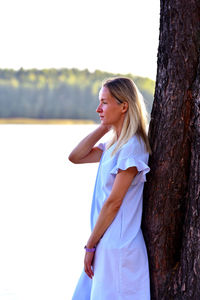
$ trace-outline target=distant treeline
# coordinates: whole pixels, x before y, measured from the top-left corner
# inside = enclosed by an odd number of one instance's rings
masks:
[[[41,70],[33,69],[25,70],[21,68],[17,71],[8,69],[0,69],[0,118],[19,118],[60,119],[88,119],[96,121],[98,117],[95,111],[98,104],[98,93],[103,80],[109,77],[120,76],[120,74],[114,74],[100,71],[90,72],[88,70],[68,69],[45,69]],[[127,76],[132,78],[140,90],[144,97],[148,112],[150,113],[153,100],[154,87],[155,83],[148,78],[144,78],[127,74]]]

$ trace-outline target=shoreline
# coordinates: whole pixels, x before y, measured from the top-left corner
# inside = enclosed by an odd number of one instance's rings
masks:
[[[92,120],[73,119],[43,119],[25,118],[0,118],[0,125],[7,124],[38,124],[61,125],[68,125],[85,124],[97,124]]]

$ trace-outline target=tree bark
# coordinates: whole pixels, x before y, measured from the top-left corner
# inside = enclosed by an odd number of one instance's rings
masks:
[[[152,152],[149,161],[151,171],[148,175],[144,191],[143,230],[148,250],[151,279],[151,290],[152,300],[173,299],[200,299],[200,175],[200,0],[161,0],[159,49],[158,50],[158,64],[155,94],[149,129],[149,136]]]

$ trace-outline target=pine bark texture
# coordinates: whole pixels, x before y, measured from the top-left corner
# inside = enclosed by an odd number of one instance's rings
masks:
[[[161,0],[159,49],[158,50],[158,64],[155,94],[149,130],[149,135],[152,152],[149,161],[151,171],[148,175],[144,191],[143,230],[148,250],[151,276],[151,300],[189,299],[200,300],[200,0]]]

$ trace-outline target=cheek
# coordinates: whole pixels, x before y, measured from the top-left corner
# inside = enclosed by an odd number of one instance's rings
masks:
[[[102,106],[102,109],[105,113],[108,109],[106,106]]]
[[[104,113],[107,113],[105,112],[109,111],[108,107],[105,105],[104,104],[101,108]]]

